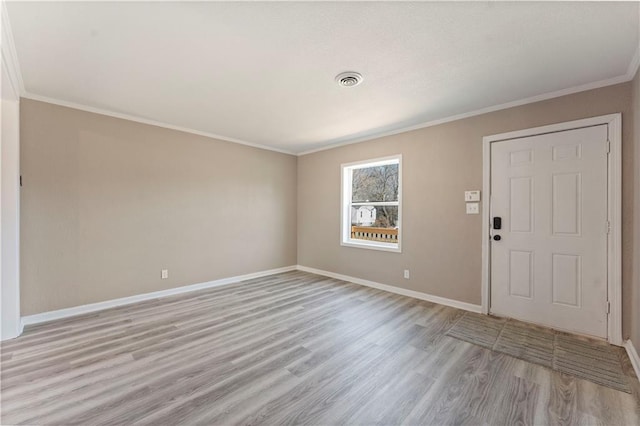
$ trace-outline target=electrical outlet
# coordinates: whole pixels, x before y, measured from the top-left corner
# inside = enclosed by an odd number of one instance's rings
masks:
[[[168,277],[168,269],[165,269],[161,270],[161,279],[167,279]]]
[[[467,203],[466,206],[466,214],[479,214],[479,204],[477,203]]]
[[[410,271],[407,269],[405,269],[404,272],[404,277],[405,279],[409,279],[410,277]]]

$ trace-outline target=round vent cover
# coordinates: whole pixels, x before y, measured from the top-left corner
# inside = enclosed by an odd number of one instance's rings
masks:
[[[357,85],[361,83],[363,79],[362,75],[356,72],[344,72],[336,76],[336,81],[340,86],[347,87],[352,87]]]

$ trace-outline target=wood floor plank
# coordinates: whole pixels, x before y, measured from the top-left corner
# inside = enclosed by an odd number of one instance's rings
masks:
[[[580,419],[580,415],[577,409],[577,384],[575,378],[563,373],[551,375],[550,401],[548,407],[549,420],[557,425],[566,425],[577,424]]]
[[[625,372],[632,378],[634,393],[629,395],[445,336],[463,311],[299,271],[293,271],[210,289],[137,303],[28,327],[22,337],[0,344],[0,424],[83,424],[99,425],[146,424],[248,424],[488,424],[492,425],[533,424],[640,424],[640,387],[627,361]]]
[[[312,413],[304,413],[311,424],[345,424],[357,414],[366,405],[378,396],[383,388],[393,381],[405,375],[399,373],[404,369],[409,372],[412,366],[420,362],[426,353],[409,346],[394,348],[386,348],[388,352],[384,359],[376,368],[371,370],[358,379],[356,383],[340,392],[340,397],[333,399],[330,404],[324,403]]]
[[[492,410],[488,417],[492,419],[490,423],[497,425],[535,425],[535,408],[537,404],[539,391],[539,385],[531,382],[523,378],[513,376],[504,381],[499,393],[500,396],[493,406],[502,407],[504,409],[496,410]]]
[[[232,362],[237,361],[240,354],[249,353],[254,359],[258,355],[263,358],[268,354],[283,350],[299,344],[298,340],[306,333],[315,336],[323,336],[323,327],[327,329],[326,325],[334,325],[341,322],[330,317],[326,319],[328,324],[315,321],[331,313],[331,309],[327,311],[319,311],[319,315],[315,317],[308,317],[300,319],[298,323],[290,323],[289,332],[284,334],[289,339],[274,342],[268,346],[259,348],[252,336],[257,336],[269,343],[275,336],[263,333],[270,330],[256,330],[254,326],[252,335],[241,335],[238,339],[219,341],[215,354],[218,359],[225,359]],[[147,361],[154,363],[163,362],[173,362],[184,359],[183,348],[189,355],[200,356],[207,354],[212,355],[205,342],[195,341],[190,346],[201,346],[199,350],[190,350],[192,347],[185,347],[179,348],[171,353],[162,352],[158,356],[139,362],[137,366],[131,366],[130,371],[123,371],[123,375],[127,381],[131,378],[130,372],[135,370],[138,366],[143,367]],[[74,380],[74,385],[85,382],[87,386],[83,386],[82,391],[86,393],[91,391],[92,378],[104,379],[104,376],[100,377],[95,375],[87,376],[85,380]],[[109,390],[100,385],[96,384],[95,388],[102,392]],[[155,368],[147,368],[152,374],[156,374]],[[293,317],[288,317],[286,321],[293,321]],[[111,376],[110,380],[115,379]],[[267,349],[271,349],[270,353]]]
[[[385,382],[377,381],[373,394],[369,394],[366,398],[359,398],[360,404],[352,406],[357,409],[344,414],[337,422],[343,424],[400,424],[406,418],[433,383],[431,379],[412,371],[414,366],[425,353],[415,349],[411,358],[405,360],[401,365],[397,365],[393,375],[387,376]]]

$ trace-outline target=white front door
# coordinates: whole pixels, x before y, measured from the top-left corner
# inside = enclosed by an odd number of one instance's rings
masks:
[[[607,235],[608,231],[607,196],[607,125],[595,126],[491,143],[491,255],[490,310],[495,314],[607,339]],[[496,217],[501,219],[501,229],[493,229],[498,225]]]

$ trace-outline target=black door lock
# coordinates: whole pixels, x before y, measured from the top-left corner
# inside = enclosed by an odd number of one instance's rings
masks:
[[[501,229],[502,225],[502,222],[501,217],[494,217],[493,220],[493,229],[497,230]]]

